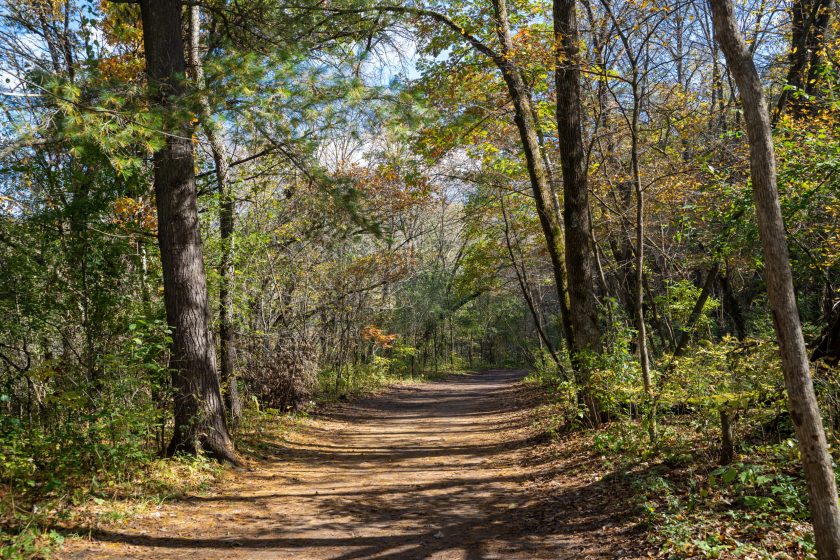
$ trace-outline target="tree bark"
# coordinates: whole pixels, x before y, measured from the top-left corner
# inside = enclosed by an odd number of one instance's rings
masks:
[[[789,54],[789,64],[786,82],[787,88],[783,90],[777,103],[774,120],[778,119],[789,105],[794,115],[800,117],[805,116],[810,103],[804,98],[796,96],[794,92],[801,92],[812,96],[815,92],[815,83],[821,60],[821,53],[825,46],[825,37],[834,5],[834,0],[794,0],[791,4],[791,44]]]
[[[598,323],[592,267],[591,228],[589,217],[588,184],[581,125],[579,38],[575,0],[554,0],[554,26],[557,55],[555,74],[557,105],[558,142],[562,167],[564,202],[564,229],[566,244],[566,265],[573,330],[575,337],[575,351],[600,351],[601,335]]]
[[[233,323],[233,310],[234,252],[235,202],[229,177],[229,157],[222,134],[212,121],[212,111],[206,95],[203,92],[205,85],[203,66],[199,52],[200,30],[200,6],[191,6],[190,11],[190,61],[196,85],[200,92],[199,99],[202,126],[205,132],[214,162],[216,184],[220,200],[219,217],[221,256],[219,266],[219,322],[221,379],[225,385],[225,393],[232,426],[235,430],[241,416],[242,406],[237,383],[235,368],[236,352],[235,331]]]
[[[559,218],[553,210],[553,195],[539,144],[536,124],[529,90],[520,71],[511,60],[514,49],[510,31],[509,17],[505,0],[492,0],[497,22],[497,32],[501,46],[502,56],[495,60],[506,84],[515,109],[515,121],[521,140],[530,182],[534,195],[536,208],[551,260],[561,311],[561,318],[567,346],[571,352],[574,345],[574,336],[571,321],[571,315],[566,298],[566,277],[563,259],[562,234]]]
[[[146,64],[152,99],[165,113],[166,145],[153,156],[154,178],[159,227],[158,238],[161,254],[165,304],[168,324],[172,331],[172,379],[175,392],[174,434],[167,451],[171,455],[180,451],[194,453],[202,450],[220,459],[238,462],[227,428],[216,363],[210,323],[210,314],[197,209],[192,133],[188,117],[175,110],[176,98],[184,92],[183,79],[185,69],[181,3],[166,0],[142,0],[141,13]]]
[[[564,207],[565,258],[574,347],[570,349],[581,386],[582,396],[595,423],[599,422],[599,408],[590,395],[588,369],[579,358],[587,352],[600,353],[601,339],[594,289],[595,283],[592,271],[591,230],[589,215],[588,182],[582,134],[581,113],[579,36],[575,0],[553,0],[553,12],[556,56],[555,61],[556,115],[563,181]]]
[[[754,201],[764,256],[769,304],[778,338],[791,416],[795,428],[809,493],[809,499],[818,556],[822,560],[840,560],[840,510],[835,477],[809,369],[809,365],[796,302],[784,226],[776,184],[775,158],[770,119],[759,76],[747,46],[739,30],[731,0],[710,0],[715,32],[740,93],[750,150],[750,167]]]

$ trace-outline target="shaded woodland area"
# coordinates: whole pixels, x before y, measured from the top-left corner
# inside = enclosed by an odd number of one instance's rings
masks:
[[[138,483],[170,468],[207,472],[247,463],[264,434],[329,402],[342,401],[390,385],[492,367],[525,368],[542,397],[534,421],[559,441],[574,433],[634,488],[636,512],[662,557],[840,558],[840,527],[835,464],[840,426],[840,75],[840,12],[832,0],[471,0],[423,2],[223,0],[177,1],[5,0],[0,8],[0,426],[0,535],[4,558],[42,557],[65,538],[50,528],[85,503],[170,492]]]

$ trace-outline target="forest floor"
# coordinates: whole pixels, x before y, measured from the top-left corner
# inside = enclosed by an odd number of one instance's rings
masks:
[[[84,531],[90,538],[68,540],[59,557],[70,559],[118,558],[133,559],[420,559],[522,559],[643,558],[644,538],[630,505],[632,493],[618,478],[600,475],[596,459],[586,451],[581,438],[571,434],[550,445],[533,422],[534,390],[521,383],[524,371],[492,370],[418,385],[394,387],[381,394],[331,406],[286,433],[283,441],[274,441],[268,457],[230,475],[212,491],[163,504],[130,519]]]

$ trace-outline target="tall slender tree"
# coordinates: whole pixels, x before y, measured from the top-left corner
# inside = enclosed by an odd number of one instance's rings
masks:
[[[203,62],[200,55],[200,30],[201,12],[199,6],[191,6],[190,11],[190,34],[189,63],[192,68],[194,80],[199,92],[199,102],[202,126],[206,135],[214,165],[214,176],[220,202],[219,213],[219,228],[221,251],[218,269],[219,277],[219,324],[221,380],[226,386],[227,405],[234,430],[241,416],[242,406],[235,373],[236,350],[235,332],[233,323],[234,305],[233,307],[235,200],[230,177],[230,160],[223,133],[213,120],[212,108],[204,91],[206,87],[204,75]]]
[[[493,59],[501,71],[515,109],[515,120],[525,156],[526,164],[538,214],[555,274],[555,280],[562,310],[567,343],[571,349],[574,345],[572,321],[572,314],[567,307],[566,298],[566,273],[563,261],[562,232],[559,216],[554,210],[554,195],[539,140],[538,125],[529,89],[521,71],[513,61],[514,47],[510,29],[510,20],[506,0],[493,0],[494,17],[497,23],[496,29],[501,53],[493,53]]]
[[[833,466],[809,370],[809,363],[800,323],[776,181],[776,167],[770,117],[759,76],[751,54],[739,29],[731,0],[710,0],[715,32],[739,91],[750,148],[750,174],[763,253],[770,310],[778,338],[790,410],[796,433],[808,487],[811,512],[818,555],[821,560],[840,560],[840,510]]]

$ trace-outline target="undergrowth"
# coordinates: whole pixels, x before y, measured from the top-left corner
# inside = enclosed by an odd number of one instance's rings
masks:
[[[70,454],[36,433],[23,438],[23,431],[4,431],[13,445],[6,445],[0,463],[3,485],[0,489],[0,560],[25,560],[51,558],[68,537],[85,534],[104,524],[119,522],[143,513],[169,499],[204,492],[222,481],[227,471],[217,462],[202,456],[181,455],[171,458],[160,458],[153,446],[143,445],[147,438],[139,438],[130,445],[114,446],[91,437],[76,443],[84,449],[76,449]],[[337,386],[335,370],[320,372],[315,399],[293,411],[284,412],[260,406],[255,397],[246,398],[242,417],[234,434],[237,449],[247,461],[266,459],[280,448],[283,436],[314,409],[325,404],[383,390],[392,385],[425,381],[464,372],[464,364],[456,358],[435,369],[412,374],[398,359],[377,357],[369,364],[346,367]],[[43,458],[58,453],[59,460],[45,462]],[[96,457],[98,462],[87,461],[88,455]]]
[[[63,543],[67,535],[83,534],[105,523],[117,522],[143,512],[167,499],[205,491],[223,475],[223,466],[202,456],[179,456],[168,459],[154,459],[119,476],[102,473],[100,477],[92,478],[86,483],[76,480],[44,493],[34,494],[20,494],[7,485],[0,499],[0,512],[2,519],[0,559],[16,559],[47,558]]]
[[[590,363],[594,390],[610,387],[600,394],[606,423],[594,429],[586,423],[584,410],[578,405],[573,383],[549,361],[540,361],[527,380],[539,387],[548,398],[535,412],[541,430],[554,437],[573,430],[583,434],[599,468],[628,483],[628,505],[647,528],[648,545],[661,558],[814,559],[815,553],[805,485],[798,450],[783,397],[782,378],[775,345],[769,338],[740,341],[725,337],[718,345],[699,344],[677,361],[668,373],[656,372],[658,408],[652,408],[640,389],[640,373],[626,341],[620,338],[610,347],[616,349]],[[814,378],[822,401],[827,404],[826,426],[837,424],[835,409],[839,393],[832,375]],[[734,456],[729,460],[722,451],[722,414],[732,419]],[[656,410],[655,436],[651,437],[651,410]],[[830,429],[829,438],[834,441],[836,436]]]
[[[646,435],[636,422],[616,422],[593,435],[593,445],[607,464],[632,484],[635,506],[649,528],[649,542],[658,547],[660,556],[670,558],[812,558],[814,554],[813,538],[808,517],[806,488],[799,468],[795,441],[789,438],[774,444],[743,443],[733,463],[720,466],[714,448],[688,424],[669,425],[671,445],[662,445],[652,450],[644,444]]]

